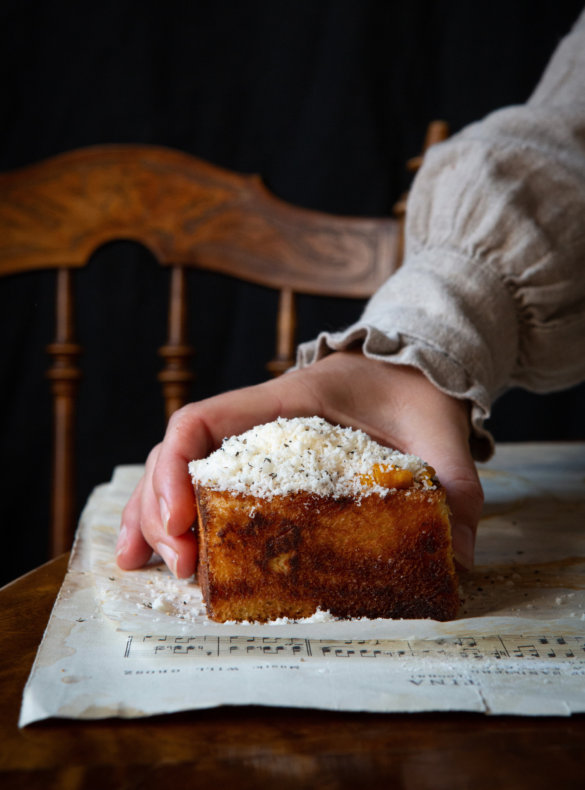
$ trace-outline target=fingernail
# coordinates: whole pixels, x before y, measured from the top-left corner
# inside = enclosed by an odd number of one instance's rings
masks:
[[[125,525],[122,525],[117,542],[116,549],[116,557],[117,557],[126,550],[127,546],[127,529]]]
[[[163,497],[159,497],[159,504],[161,519],[165,531],[168,535],[168,524],[170,517],[170,512],[166,502]]]
[[[178,554],[167,545],[160,542],[155,546],[157,552],[163,559],[168,567],[177,579],[177,570]]]
[[[452,530],[452,542],[453,556],[458,570],[465,572],[471,572],[474,567],[474,557],[475,535],[473,530],[465,524],[454,524]]]

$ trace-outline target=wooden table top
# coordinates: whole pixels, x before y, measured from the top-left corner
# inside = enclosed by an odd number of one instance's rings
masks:
[[[17,723],[22,692],[68,563],[66,554],[0,590],[0,786],[4,788],[100,788],[123,787],[128,790],[153,788],[181,782],[235,783],[238,790],[274,788],[281,790],[318,787],[322,790],[389,787],[410,790],[466,790],[549,789],[565,781],[570,788],[585,787],[585,716],[561,717],[492,717],[469,713],[401,714],[354,713],[257,707],[228,707],[134,720],[71,721],[59,718],[18,730]]]

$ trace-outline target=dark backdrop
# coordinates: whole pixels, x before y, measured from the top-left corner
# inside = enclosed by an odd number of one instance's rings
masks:
[[[577,18],[584,0],[292,0],[216,0],[181,2],[106,0],[94,4],[54,0],[5,0],[0,5],[0,170],[13,169],[70,149],[98,143],[157,143],[181,149],[238,172],[259,172],[276,195],[295,204],[336,213],[385,216],[407,184],[404,160],[418,153],[428,120],[445,117],[456,130],[501,106],[525,101],[559,40]],[[126,241],[102,247],[86,269],[77,273],[78,337],[86,352],[81,360],[85,376],[79,402],[79,506],[95,485],[108,479],[115,463],[141,462],[163,433],[162,403],[155,375],[162,365],[154,350],[165,342],[167,277],[145,250]],[[5,554],[0,583],[44,561],[48,523],[50,448],[50,401],[44,372],[49,363],[43,349],[53,336],[54,273],[45,272],[0,280],[0,504]],[[274,354],[275,293],[206,273],[190,272],[190,336],[198,351],[193,399],[265,379],[264,363]],[[585,438],[583,387],[543,397],[515,390],[500,399],[491,426],[498,440]],[[340,328],[359,317],[360,302],[306,298],[300,300],[299,341],[310,339],[322,328]]]

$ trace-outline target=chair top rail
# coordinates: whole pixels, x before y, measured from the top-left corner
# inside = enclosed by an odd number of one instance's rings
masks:
[[[278,289],[289,288],[300,293],[365,298],[371,295],[398,266],[398,220],[343,217],[293,206],[271,194],[258,175],[241,175],[213,165],[186,153],[162,147],[134,145],[103,145],[76,150],[0,175],[0,276],[45,268],[85,266],[98,247],[115,240],[133,240],[147,247],[162,265],[177,264],[219,272]]]

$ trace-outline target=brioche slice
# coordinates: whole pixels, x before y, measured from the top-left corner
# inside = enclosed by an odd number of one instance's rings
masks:
[[[298,619],[312,616],[318,608],[340,618],[360,617],[453,619],[459,609],[458,583],[452,559],[450,528],[444,488],[432,476],[434,471],[415,456],[403,455],[375,443],[362,432],[335,427],[318,418],[290,420],[281,419],[228,440],[207,459],[189,464],[197,499],[199,542],[199,580],[209,617],[217,621],[267,621],[283,617]]]

